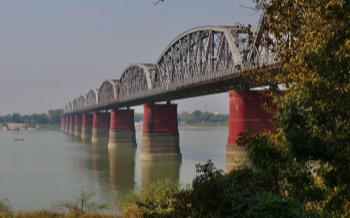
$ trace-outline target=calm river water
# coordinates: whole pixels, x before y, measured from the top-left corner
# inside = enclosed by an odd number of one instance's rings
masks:
[[[9,198],[16,209],[31,209],[50,208],[53,203],[66,200],[71,200],[82,191],[92,191],[97,192],[96,199],[100,201],[112,201],[117,199],[119,195],[133,189],[140,189],[143,185],[160,178],[169,178],[179,181],[184,184],[190,183],[196,174],[194,166],[198,163],[204,163],[210,158],[218,168],[225,170],[226,163],[225,148],[228,133],[226,129],[207,129],[205,130],[179,130],[180,136],[180,146],[183,159],[179,162],[144,162],[139,160],[141,148],[141,130],[136,130],[137,149],[130,149],[108,150],[106,146],[94,146],[89,143],[84,143],[67,134],[60,131],[0,131],[0,199]],[[25,141],[17,142],[14,138],[24,138]]]

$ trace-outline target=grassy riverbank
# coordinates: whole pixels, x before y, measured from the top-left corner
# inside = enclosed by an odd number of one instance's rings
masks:
[[[0,218],[119,218],[120,216],[115,215],[111,214],[95,213],[86,213],[68,212],[63,214],[47,210],[41,210],[39,211],[20,211],[15,213],[7,212],[0,212]]]

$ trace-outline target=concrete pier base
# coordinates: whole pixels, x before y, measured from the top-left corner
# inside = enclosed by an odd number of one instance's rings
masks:
[[[82,115],[75,115],[75,121],[74,136],[77,137],[81,138],[82,130]]]
[[[74,115],[71,115],[69,119],[69,132],[67,132],[71,135],[74,135],[74,129],[75,119]]]
[[[171,134],[163,134],[152,133],[148,134],[142,134],[142,145],[140,157],[140,160],[147,161],[159,161],[170,160],[168,161],[182,160],[182,154],[180,153],[179,140],[179,135]]]
[[[109,119],[110,114],[108,113],[104,113],[94,112],[93,115],[93,120],[92,135],[91,142],[94,143],[108,142],[109,140],[109,127],[110,117]]]
[[[144,104],[144,119],[142,137],[142,145],[140,157],[140,161],[167,161],[182,160],[182,156],[180,152],[179,141],[179,137],[177,121],[177,105],[172,105],[168,104],[164,105]]]
[[[108,148],[136,148],[137,146],[136,142],[136,138],[134,122],[134,110],[122,110],[112,109],[110,113],[110,122],[109,139]]]
[[[82,124],[81,137],[82,141],[86,142],[87,141],[91,141],[92,135],[93,116],[93,114],[82,114]]]
[[[243,147],[237,146],[237,144],[235,143],[230,143],[226,144],[226,171],[228,172],[234,168],[238,164],[246,160],[245,155],[246,157],[246,149]]]
[[[123,148],[127,147],[132,148],[136,148],[137,146],[136,141],[136,137],[135,130],[114,130],[110,129],[109,132],[109,139],[108,148]]]
[[[109,129],[107,128],[92,128],[92,136],[91,141],[92,143],[107,142],[109,141]]]
[[[69,133],[69,117],[67,117],[69,116],[65,117],[65,127],[64,132]]]
[[[257,132],[265,130],[273,130],[273,124],[269,121],[272,119],[272,115],[265,111],[263,107],[262,107],[265,103],[269,106],[271,106],[271,99],[264,96],[261,92],[257,91],[243,90],[236,90],[234,91],[229,91],[230,103],[230,118],[228,126],[228,138],[226,148],[226,172],[230,171],[240,162],[245,161],[246,149],[242,147],[237,146],[236,141],[238,139],[237,135],[250,127],[253,132]]]
[[[60,130],[63,131],[64,131],[65,126],[64,121],[64,117],[60,117]]]

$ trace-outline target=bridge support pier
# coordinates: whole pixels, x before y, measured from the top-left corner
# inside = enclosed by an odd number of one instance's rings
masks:
[[[65,123],[64,132],[69,133],[69,116],[65,116],[67,117],[64,117],[65,121]]]
[[[250,126],[252,132],[256,132],[266,130],[273,130],[273,124],[268,120],[272,119],[272,115],[265,111],[262,106],[266,102],[267,105],[271,106],[271,99],[266,97],[260,92],[256,91],[244,90],[235,90],[229,91],[230,105],[230,117],[228,125],[228,134],[229,134],[226,147],[226,172],[228,172],[236,166],[238,161],[244,160],[244,156],[247,154],[245,148],[237,146],[236,141],[238,139],[237,135],[241,132],[245,130]]]
[[[82,114],[82,124],[81,135],[81,139],[84,141],[90,141],[92,137],[92,133],[93,119],[93,114]]]
[[[93,113],[93,121],[92,136],[92,140],[91,138],[92,143],[108,142],[109,141],[109,137],[110,115],[107,111],[107,113],[101,113],[97,111]]]
[[[142,136],[142,145],[140,157],[140,160],[145,161],[172,160],[182,160],[182,154],[180,153],[179,142],[179,138],[177,118],[177,105],[171,104],[162,105],[148,104],[144,104],[144,116]]]
[[[75,115],[75,121],[74,136],[77,137],[81,137],[82,129],[82,115]]]
[[[71,135],[74,135],[74,129],[75,119],[74,115],[70,115],[69,120],[69,132],[67,132]]]
[[[136,140],[134,120],[134,110],[129,110],[131,109],[124,110],[112,109],[110,113],[110,122],[109,139],[108,148],[124,148],[126,147],[131,148],[135,148],[137,147]]]
[[[65,125],[64,120],[65,118],[64,117],[60,117],[60,130],[63,131],[64,131]]]

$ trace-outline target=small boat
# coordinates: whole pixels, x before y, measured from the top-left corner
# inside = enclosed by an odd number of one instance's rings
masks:
[[[24,141],[24,139],[15,139],[15,141]]]

